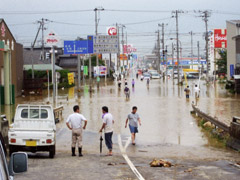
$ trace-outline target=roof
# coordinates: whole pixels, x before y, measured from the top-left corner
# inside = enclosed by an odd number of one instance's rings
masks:
[[[0,18],[0,23],[4,23],[6,28],[7,28],[14,41],[16,42],[16,40],[9,28],[7,24],[4,20],[5,19]]]
[[[48,70],[52,70],[52,64],[35,64],[34,66],[34,70],[44,71]],[[32,65],[24,65],[24,70],[27,70],[32,69]],[[60,66],[55,65],[55,69],[57,70],[61,70],[64,68],[58,67]]]

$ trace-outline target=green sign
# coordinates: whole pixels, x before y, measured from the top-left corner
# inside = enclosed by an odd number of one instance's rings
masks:
[[[0,51],[4,51],[4,42],[2,41],[0,41]]]
[[[97,80],[97,82],[100,82],[100,77],[98,75]]]
[[[84,66],[84,75],[88,75],[88,66]]]

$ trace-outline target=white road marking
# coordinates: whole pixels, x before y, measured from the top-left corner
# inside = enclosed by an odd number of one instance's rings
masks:
[[[143,177],[138,171],[134,165],[128,157],[126,153],[126,149],[130,143],[131,139],[132,138],[129,138],[125,145],[124,149],[122,143],[122,142],[120,134],[118,134],[118,142],[120,150],[122,154],[122,155],[126,161],[133,172],[137,177],[139,180],[145,180]]]
[[[131,138],[130,136],[127,140],[126,144],[125,142],[124,150],[126,151],[127,148],[131,142]]]

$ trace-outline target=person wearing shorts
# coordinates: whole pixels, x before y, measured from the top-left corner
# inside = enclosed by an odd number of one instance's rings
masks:
[[[141,121],[139,115],[135,112],[137,112],[137,108],[135,105],[132,109],[132,111],[128,116],[126,120],[125,128],[127,128],[128,120],[129,122],[129,128],[131,133],[132,143],[134,145],[135,145],[136,133],[138,133],[138,123],[141,127]]]

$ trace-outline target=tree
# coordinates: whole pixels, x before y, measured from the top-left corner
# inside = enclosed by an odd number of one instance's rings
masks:
[[[227,50],[219,50],[218,52],[220,56],[220,57],[221,58],[217,59],[216,64],[218,68],[218,74],[225,74],[223,75],[227,74]]]
[[[96,66],[96,55],[92,55],[94,56],[91,56],[91,63],[92,67],[95,66]],[[101,59],[99,59],[99,66],[104,66],[105,64],[105,62]],[[89,66],[89,59],[85,59],[84,61],[84,65],[87,66]]]

